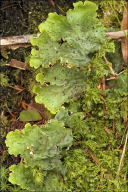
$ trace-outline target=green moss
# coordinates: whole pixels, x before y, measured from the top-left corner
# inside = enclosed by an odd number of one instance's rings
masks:
[[[104,1],[100,0],[96,1],[90,0],[94,2],[98,5],[99,9],[98,10],[98,16],[101,20],[106,28],[111,27],[120,29],[120,23],[118,22],[117,17],[118,17],[121,22],[123,13],[124,9],[125,5],[126,7],[127,2],[125,1],[114,1],[116,0],[110,1]],[[116,10],[117,18],[116,15],[112,12],[114,11],[112,10],[110,5],[109,3],[110,2],[111,4],[115,11]]]

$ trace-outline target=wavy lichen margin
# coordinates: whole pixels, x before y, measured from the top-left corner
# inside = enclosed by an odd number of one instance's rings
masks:
[[[69,102],[70,99],[76,99],[85,92],[86,88],[85,82],[87,77],[87,72],[78,68],[74,67],[71,69],[66,66],[67,65],[61,66],[59,62],[52,67],[54,68],[43,68],[41,73],[38,74],[36,78],[37,81],[41,83],[34,86],[33,92],[37,94],[37,96],[35,98],[36,102],[41,104],[42,102],[48,110],[52,113],[55,114],[61,107],[65,102]]]
[[[39,50],[33,48],[31,53],[32,55],[30,61],[30,66],[37,68],[41,65],[46,68],[50,65],[54,65],[58,59],[61,64],[68,63],[69,66],[75,66],[79,67],[86,66],[84,65],[90,61],[92,57],[90,54],[95,52],[101,49],[102,44],[105,39],[105,33],[104,28],[101,24],[99,20],[97,19],[97,15],[96,11],[98,8],[95,3],[89,1],[85,1],[84,5],[81,1],[73,4],[75,9],[67,11],[66,16],[58,15],[55,13],[49,13],[48,19],[43,23],[39,25],[39,29],[41,33],[37,38],[32,37],[31,41],[32,45],[37,45]]]

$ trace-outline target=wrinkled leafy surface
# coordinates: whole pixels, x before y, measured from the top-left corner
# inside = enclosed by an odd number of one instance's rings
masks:
[[[38,38],[32,38],[31,42],[32,42],[33,45],[38,45],[39,49],[40,50],[32,49],[31,55],[32,54],[30,61],[30,65],[36,67],[34,68],[38,68],[42,63],[42,66],[46,67],[50,64],[48,63],[52,63],[52,64],[56,62],[56,59],[57,61],[59,57],[57,53],[60,48],[60,47],[59,43],[55,42],[53,42],[45,30],[43,30],[43,31]]]
[[[22,163],[17,164],[19,165],[13,165],[9,168],[11,172],[10,174],[9,181],[13,184],[21,185],[19,186],[23,189],[27,189],[29,191],[33,190],[34,191],[62,191],[61,184],[59,182],[60,177],[62,177],[57,173],[53,172],[49,172],[46,176],[46,172],[39,170],[37,172],[33,171],[36,170],[31,168],[32,167],[27,167]]]
[[[13,184],[15,184],[20,185],[22,189],[33,190],[40,190],[38,191],[42,190],[42,188],[36,185],[34,179],[33,174],[32,176],[32,171],[30,167],[29,168],[25,167],[23,163],[19,163],[18,165],[13,165],[9,168],[12,173],[10,173],[9,181]]]
[[[71,66],[84,66],[87,62],[91,61],[91,57],[89,54],[99,50],[105,38],[105,34],[104,29],[101,25],[99,21],[96,17],[97,15],[96,11],[98,7],[92,2],[86,1],[84,4],[81,2],[74,3],[74,10],[69,10],[66,16],[58,15],[55,13],[50,13],[46,22],[40,24],[39,29],[41,33],[38,38],[32,38],[31,43],[38,46],[40,50],[32,49],[32,56],[30,61],[30,65],[37,68],[41,65],[48,68],[49,64],[53,65],[56,61],[60,59],[61,63],[67,63]]]
[[[65,125],[66,126],[71,128],[73,132],[74,135],[77,131],[78,132],[83,136],[85,135],[87,130],[88,130],[88,128],[87,124],[84,119],[85,117],[84,113],[83,112],[79,112],[71,113],[70,116],[68,112],[70,112],[66,109],[62,109],[56,114],[55,119],[56,119],[60,121],[63,121]]]
[[[65,125],[67,125],[67,122],[69,118],[68,110],[66,110],[62,108],[62,110],[61,108],[55,116],[55,120],[56,119],[60,121],[64,122]]]
[[[61,162],[60,160],[61,156],[61,152],[64,147],[69,147],[72,145],[72,141],[71,130],[67,129],[64,129],[64,125],[63,122],[58,122],[56,119],[49,121],[43,126],[38,127],[36,124],[32,128],[30,124],[26,124],[25,128],[21,131],[17,130],[14,132],[9,132],[7,136],[6,144],[9,148],[9,152],[10,154],[14,154],[16,157],[19,153],[21,155],[21,159],[22,157],[26,163],[32,167],[37,166],[45,170],[51,170],[57,167],[61,167]]]
[[[61,178],[59,174],[52,172],[50,172],[47,176],[47,178],[44,182],[44,186],[42,191],[46,192],[47,191],[58,191],[56,192],[61,191],[62,191],[62,187],[60,182],[60,178]]]
[[[43,103],[48,110],[50,110],[51,113],[55,114],[64,102],[68,102],[71,98],[75,99],[79,97],[81,94],[85,92],[85,88],[86,88],[85,82],[87,77],[86,73],[88,73],[84,70],[81,70],[75,67],[72,67],[72,69],[68,68],[66,65],[62,66],[59,63],[54,65],[53,69],[49,68],[47,69],[42,69],[42,73],[39,73],[36,78],[41,84],[41,85],[42,86],[38,85],[35,86],[33,91],[38,94],[35,99],[37,103]],[[48,84],[49,82],[50,84],[50,85]]]

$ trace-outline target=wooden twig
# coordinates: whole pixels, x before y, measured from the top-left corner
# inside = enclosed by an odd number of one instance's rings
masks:
[[[116,79],[116,82],[112,85],[106,88],[105,90],[109,89],[114,86],[116,86],[114,85],[118,82],[117,81],[116,77],[121,74],[127,71],[128,71],[128,69],[122,71],[118,74],[115,75],[117,76],[113,76],[105,80],[107,80],[108,81]]]
[[[34,35],[29,34],[27,35],[16,36],[8,37],[3,37],[0,39],[1,45],[2,46],[16,45],[19,44],[26,44],[30,43],[30,38],[33,37],[37,37]]]
[[[4,37],[0,38],[1,46],[0,44],[1,48],[2,46],[6,46],[17,45],[24,46],[24,44],[30,44],[30,38],[33,37],[38,37],[35,35],[30,34],[26,35],[17,36],[9,37]],[[106,37],[110,37],[111,39],[115,40],[125,37],[125,35],[123,31],[119,31],[117,32],[106,32]],[[128,30],[126,30],[125,31],[128,35]]]
[[[127,130],[127,125],[126,127],[123,134],[120,145],[118,148],[120,148],[123,142],[125,133]]]
[[[91,119],[92,117],[92,116],[89,112],[85,111],[84,113],[88,115]]]
[[[89,149],[87,149],[87,151],[94,161],[99,165],[100,163],[99,162]]]
[[[117,84],[117,78],[116,81],[111,85],[107,87],[106,86],[106,90],[107,90],[113,87]]]
[[[4,65],[6,65],[9,66],[20,69],[21,70],[30,70],[29,64],[27,63],[22,62],[15,59],[10,59],[12,60],[8,63]]]
[[[23,160],[25,159],[21,158],[20,163],[23,163]]]
[[[89,149],[87,149],[87,151],[89,154],[98,165],[100,165],[100,170],[101,168],[100,174],[101,178],[103,178],[103,174],[102,167],[103,169],[102,164],[101,166],[99,162]]]
[[[110,133],[109,129],[105,126],[104,125],[104,129],[108,134],[109,136],[110,134]]]
[[[107,65],[110,71],[113,76],[117,76],[117,75],[109,64]],[[107,64],[108,62],[108,61],[106,57],[104,55],[104,59]]]
[[[119,175],[119,174],[121,170],[121,165],[123,161],[125,153],[127,143],[128,137],[128,132],[127,130],[125,142],[123,150],[120,161],[117,173],[117,179]]]
[[[107,79],[105,80],[107,81],[116,79],[116,76],[113,76]],[[117,73],[117,75],[118,75],[118,74]]]
[[[118,74],[117,75],[117,76],[127,71],[128,71],[128,69],[127,69],[123,71],[122,71]]]
[[[114,134],[115,132],[115,119],[113,119],[113,127],[112,125],[113,129],[112,127]]]
[[[15,119],[15,117],[9,109],[8,111],[9,113],[12,117],[13,118]]]
[[[14,94],[16,95],[20,93],[26,89],[27,89],[27,87],[25,88],[18,85],[10,86],[12,85],[8,85],[6,86],[14,89],[19,91],[18,92]]]
[[[104,98],[100,95],[100,99],[105,103],[105,102]]]
[[[103,102],[103,113],[105,117],[106,112],[105,99],[104,101],[105,95],[103,93],[102,97],[100,94],[100,97]],[[106,87],[105,82],[105,77],[103,77],[102,80],[101,85],[102,83],[102,90],[104,91]]]
[[[127,34],[128,34],[128,30],[125,30],[123,31],[111,32],[106,32],[106,37],[109,37],[114,40],[121,39],[119,38],[125,37],[125,34],[126,33]],[[124,31],[126,32],[124,33],[124,32]]]
[[[102,79],[102,90],[105,90],[105,79],[106,81],[105,77],[105,75]]]

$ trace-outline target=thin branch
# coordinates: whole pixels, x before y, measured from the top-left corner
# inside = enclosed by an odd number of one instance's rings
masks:
[[[84,113],[88,115],[91,119],[92,117],[92,116],[89,112],[85,111]]]
[[[113,76],[105,80],[108,81],[116,79],[116,78],[117,77]],[[117,75],[118,75],[118,74],[117,73]]]
[[[117,76],[127,71],[128,71],[128,69],[127,69],[123,71],[122,71],[118,74],[117,75]]]
[[[107,90],[113,87],[117,84],[117,78],[116,81],[111,85],[107,87],[106,86],[106,90]]]
[[[19,44],[20,46],[26,44],[30,44],[30,38],[33,37],[38,37],[35,35],[30,34],[26,35],[17,36],[9,37],[4,37],[0,38],[1,46],[0,44],[1,48],[2,46],[17,45]],[[106,37],[109,37],[113,39],[114,40],[121,39],[119,38],[125,37],[125,35],[123,31],[119,31],[117,32],[106,32]],[[125,31],[128,35],[128,30],[126,30]]]
[[[109,129],[105,126],[104,125],[104,129],[108,134],[109,136],[110,134],[110,133]]]
[[[5,46],[14,45],[23,44],[21,45],[26,44],[30,44],[30,38],[33,37],[37,37],[37,36],[29,34],[27,35],[16,36],[8,37],[4,37],[0,38],[1,46]]]
[[[127,130],[125,142],[123,150],[120,161],[117,173],[117,179],[119,175],[119,174],[121,170],[121,165],[123,161],[125,153],[127,143],[128,137],[128,132]]]
[[[109,64],[107,64],[107,65],[110,71],[113,76],[117,76],[117,75]],[[108,61],[106,57],[104,55],[104,59],[106,63],[108,63]]]
[[[128,69],[122,71],[118,74],[116,74],[116,76],[115,76],[109,77],[111,78],[106,79],[107,81],[116,79],[116,77],[117,76],[125,72],[128,71]]]
[[[123,37],[127,37],[126,36],[125,34],[126,33],[128,37],[128,30],[125,30],[123,31],[111,32],[106,32],[106,37],[109,37],[114,40],[117,40]],[[126,32],[124,34],[124,31]]]
[[[99,165],[100,163],[99,162],[89,149],[87,149],[87,151],[94,161]]]
[[[89,154],[98,165],[100,165],[100,173],[101,178],[103,178],[103,173],[102,168],[103,170],[102,164],[101,166],[100,163],[92,153],[88,148],[87,151]]]
[[[113,119],[113,127],[112,125],[113,129],[112,127],[114,134],[115,132],[115,119]]]
[[[127,125],[126,127],[123,134],[120,145],[118,148],[120,148],[123,142],[125,133],[127,130]]]

